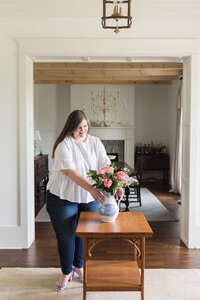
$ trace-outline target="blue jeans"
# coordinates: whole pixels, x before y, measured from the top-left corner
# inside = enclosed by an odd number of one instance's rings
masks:
[[[72,271],[72,265],[78,268],[82,268],[83,264],[83,238],[77,237],[76,234],[76,230],[79,216],[81,211],[89,211],[94,212],[98,210],[98,204],[94,201],[87,203],[80,203],[80,204],[66,200],[62,200],[57,196],[47,191],[47,211],[50,217],[53,227],[55,231],[56,235],[61,266],[62,273],[66,275]]]

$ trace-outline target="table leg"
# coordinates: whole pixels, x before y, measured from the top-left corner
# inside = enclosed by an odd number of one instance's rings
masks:
[[[133,253],[133,260],[136,261],[137,259],[137,251],[135,247],[134,246]]]
[[[129,197],[130,191],[128,186],[126,187],[125,188],[125,194],[126,198],[125,203],[126,206],[125,211],[129,211]]]
[[[141,300],[144,300],[144,276],[145,260],[145,239],[143,236],[141,239]]]
[[[83,246],[84,262],[83,269],[84,275],[83,290],[83,300],[86,300],[86,293],[87,277],[87,238],[84,238]]]
[[[166,182],[166,173],[164,169],[163,172],[163,182]]]

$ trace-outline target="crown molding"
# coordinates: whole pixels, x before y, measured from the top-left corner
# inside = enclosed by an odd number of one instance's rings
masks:
[[[170,58],[174,59],[179,58],[181,59],[192,54],[200,54],[200,39],[119,39],[83,38],[72,38],[67,39],[17,39],[19,46],[19,53],[27,53],[35,61],[43,59],[51,60],[55,57],[59,57],[63,60],[71,57],[73,62],[81,58],[90,57],[90,60],[98,61],[94,59],[100,57],[101,61],[107,58],[112,58],[112,61],[117,61],[125,57],[132,58],[140,61],[144,61],[151,58],[151,60],[156,59],[163,61],[163,58]]]

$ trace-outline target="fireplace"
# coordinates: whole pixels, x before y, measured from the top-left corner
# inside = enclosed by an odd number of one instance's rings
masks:
[[[134,131],[132,127],[91,127],[90,134],[94,135],[100,138],[104,145],[106,149],[107,153],[118,153],[119,155],[119,161],[124,161],[128,163],[133,169],[134,165]]]
[[[107,153],[117,153],[118,155],[118,160],[121,162],[125,161],[124,160],[124,140],[102,140],[102,144],[103,143]]]

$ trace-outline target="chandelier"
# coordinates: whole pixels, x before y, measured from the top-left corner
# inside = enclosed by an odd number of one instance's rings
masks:
[[[117,0],[110,1],[108,0],[103,0],[103,12],[102,23],[102,27],[106,29],[113,29],[116,34],[119,32],[119,29],[126,28],[130,28],[132,24],[131,9],[131,0],[123,0],[125,1]]]
[[[126,100],[121,98],[120,94],[120,90],[118,88],[117,95],[111,94],[108,90],[104,84],[104,88],[99,90],[98,94],[95,96],[93,91],[91,91],[91,108],[93,116],[93,121],[92,119],[91,125],[95,127],[95,126],[108,127],[112,125],[120,125],[118,126],[125,124],[127,120],[127,109]]]

